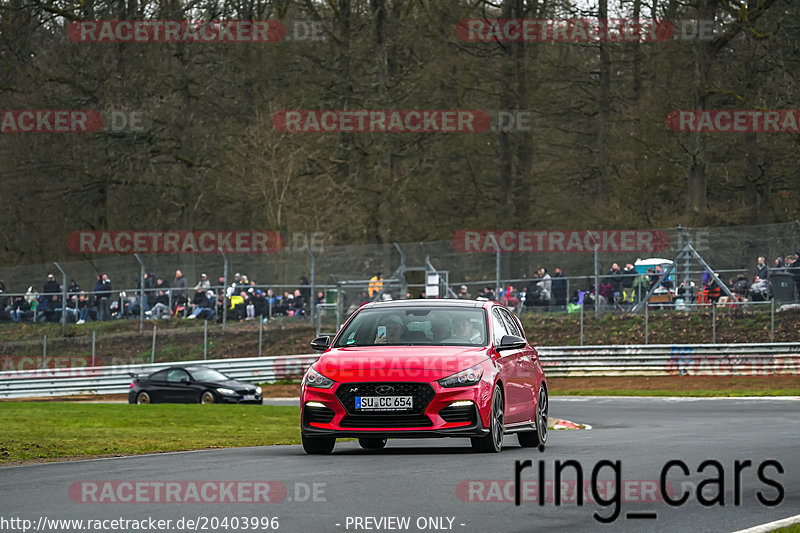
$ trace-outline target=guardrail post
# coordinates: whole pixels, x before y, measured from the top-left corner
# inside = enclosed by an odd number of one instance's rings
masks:
[[[140,279],[139,302],[139,333],[142,334],[143,332],[144,316],[144,304],[145,290],[144,286],[145,266],[142,260],[138,254],[133,254],[136,259],[139,263],[140,267]]]
[[[580,345],[583,346],[584,344],[584,303],[581,303],[580,312]]]
[[[262,352],[263,345],[263,320],[261,315],[258,322],[259,332],[258,357],[262,357],[263,350]]]
[[[775,303],[774,296],[771,302],[771,338],[770,342],[773,343],[775,342],[774,338],[775,334]]]
[[[151,350],[151,364],[154,363],[155,350],[156,346],[157,324],[154,324],[153,329],[152,347]]]
[[[600,244],[596,237],[594,237],[595,242],[594,253],[594,282],[595,290],[594,292],[595,298],[594,302],[595,306],[595,319],[599,318],[599,252],[599,248]],[[591,234],[594,236],[594,233]]]
[[[712,302],[712,344],[716,344],[716,302]]]
[[[47,348],[47,335],[44,335],[43,340],[43,357],[42,368],[46,368]]]
[[[92,367],[96,366],[95,365],[96,349],[96,331],[94,328],[92,331]]]
[[[204,321],[204,337],[203,346],[204,360],[207,360],[207,347],[208,325],[208,321],[206,318]]]
[[[646,302],[645,307],[645,344],[649,344],[649,304],[648,306]]]
[[[227,292],[227,286],[229,270],[229,261],[227,255],[223,252],[221,246],[217,249],[222,256],[224,261],[223,288],[223,303],[222,326],[223,333],[226,331],[227,321],[228,299]]]
[[[52,263],[57,267],[60,272],[62,276],[62,290],[61,315],[60,320],[62,337],[66,337],[66,323],[67,319],[66,315],[67,303],[67,287],[66,274],[58,262]],[[76,314],[77,312],[77,294],[76,296]]]
[[[312,315],[312,320],[316,310],[314,303],[316,297],[315,286],[316,260],[315,256],[309,246],[306,245],[305,248],[307,252],[311,258],[311,265],[310,296],[309,309]]]

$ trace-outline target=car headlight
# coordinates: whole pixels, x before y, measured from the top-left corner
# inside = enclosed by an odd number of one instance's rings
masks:
[[[475,385],[481,380],[483,373],[483,368],[481,364],[477,364],[477,365],[437,381],[440,386],[449,388]]]
[[[332,387],[335,382],[331,379],[319,374],[312,366],[309,370],[306,376],[305,382],[306,386],[324,389],[328,389]]]
[[[257,395],[261,395],[262,393],[262,388],[259,386],[257,386],[255,390]]]
[[[232,396],[236,396],[237,394],[234,390],[227,388],[221,388],[223,387],[215,389],[217,392],[223,395]]]

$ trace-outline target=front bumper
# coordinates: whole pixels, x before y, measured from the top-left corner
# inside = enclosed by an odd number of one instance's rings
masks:
[[[354,406],[345,406],[340,398],[350,399],[346,394],[336,394],[340,387],[352,387],[355,383],[337,383],[330,389],[320,389],[303,386],[301,393],[301,432],[304,436],[319,437],[353,438],[368,437],[387,438],[480,437],[488,434],[491,399],[492,383],[482,381],[476,385],[467,387],[445,388],[434,382],[401,382],[432,388],[432,394],[424,408],[412,412],[370,413],[356,412]],[[462,405],[453,407],[459,401]],[[463,405],[469,401],[472,405]]]

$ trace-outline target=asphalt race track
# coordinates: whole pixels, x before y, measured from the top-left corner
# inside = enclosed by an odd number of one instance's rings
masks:
[[[278,532],[455,530],[464,532],[559,531],[732,531],[800,514],[800,399],[561,398],[551,398],[551,416],[592,424],[589,431],[551,431],[546,451],[519,448],[515,437],[509,437],[502,454],[473,454],[466,440],[392,440],[384,451],[362,451],[355,442],[338,442],[332,456],[306,456],[299,445],[229,449],[0,468],[0,517],[32,519],[32,530],[41,519],[140,519],[172,520],[166,531],[253,531],[242,526],[244,517],[278,517]],[[110,487],[111,481],[150,482],[197,481],[273,481],[287,490],[267,503],[170,503],[135,496],[139,503],[83,503],[85,486]],[[561,506],[547,496],[541,506],[534,490],[522,494],[521,506],[514,506],[513,482],[516,462],[531,459],[532,467],[521,472],[522,485],[530,489],[544,466],[544,481],[551,487],[556,463],[574,459],[578,464],[564,468]],[[575,504],[575,471],[580,466],[587,484],[597,464],[598,496],[607,503]],[[684,462],[691,473],[684,475],[679,466],[669,470],[667,478],[675,500],[685,491],[689,496],[684,504],[675,508],[662,501],[657,486],[662,469],[671,458]],[[99,531],[135,531],[107,521]],[[740,469],[741,484],[737,488],[735,463],[750,460],[751,466]],[[699,499],[724,498],[724,505],[702,506]],[[116,485],[109,499],[133,496]],[[698,473],[699,466],[706,460],[718,461],[722,471],[711,465]],[[593,516],[611,517],[616,509],[620,515],[608,525]],[[623,490],[610,483],[619,471]],[[620,461],[619,467],[603,466],[602,460]],[[22,531],[0,522],[1,531]],[[771,507],[758,502],[758,493],[768,503],[781,502]],[[713,481],[724,475],[722,491]],[[229,519],[227,529],[213,520]],[[74,531],[50,527],[38,531]],[[766,481],[758,479],[759,465]],[[200,520],[190,528],[186,520]]]

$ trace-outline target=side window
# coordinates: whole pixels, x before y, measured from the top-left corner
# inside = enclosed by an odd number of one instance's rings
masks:
[[[184,379],[189,379],[189,374],[183,370],[179,369],[170,369],[167,376],[167,381],[171,383],[177,383]]]
[[[492,312],[492,324],[494,344],[499,345],[501,340],[503,336],[509,334],[505,323],[500,314],[499,309],[495,308]]]
[[[167,370],[161,370],[149,376],[150,381],[166,381],[167,379]]]
[[[524,338],[524,334],[514,318],[509,312],[503,309],[499,309],[500,312],[505,321],[507,328],[511,335],[515,335]]]

